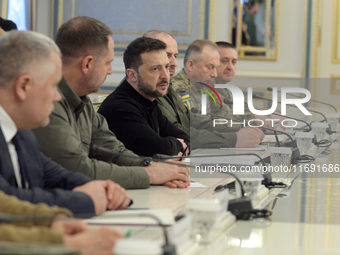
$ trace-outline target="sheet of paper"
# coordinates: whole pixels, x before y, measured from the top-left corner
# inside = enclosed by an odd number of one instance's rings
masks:
[[[189,187],[187,188],[204,188],[208,189],[209,187],[200,183],[192,181],[191,182],[191,183]]]
[[[155,216],[165,225],[169,226],[174,224],[174,217],[172,211],[169,209],[154,209],[150,210],[130,210],[112,211],[108,211],[101,215],[88,219],[84,219],[88,224],[95,225],[132,225],[136,226],[141,225],[158,225],[158,222],[154,219],[142,215],[149,214]]]
[[[269,143],[268,142],[276,143],[276,139],[274,134],[272,135],[265,135],[264,139],[261,141],[263,142]],[[288,138],[286,135],[277,135],[280,142]]]
[[[243,165],[254,165],[255,161],[259,161],[259,158],[253,155],[241,156],[237,156],[237,154],[234,155],[236,156],[227,156],[222,154],[222,155],[215,157],[217,156],[206,157],[192,158],[191,157],[190,162],[196,164],[224,164]],[[194,155],[197,156],[208,156],[206,155]]]
[[[265,151],[267,147],[261,146],[254,148],[219,148],[222,150],[240,151]]]
[[[197,182],[191,181],[191,183],[189,187],[187,188],[206,188],[206,189],[209,187]],[[150,189],[161,188],[165,188],[169,189],[169,187],[165,186],[154,185],[149,187]]]

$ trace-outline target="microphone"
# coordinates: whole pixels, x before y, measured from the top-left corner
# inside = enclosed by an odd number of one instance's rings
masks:
[[[263,178],[262,183],[265,187],[269,189],[274,188],[284,188],[287,186],[281,182],[273,182],[272,180],[271,173],[269,172],[264,172],[266,173],[262,173]],[[266,166],[264,159],[257,154],[253,153],[246,153],[244,154],[222,154],[212,155],[214,154],[208,155],[204,155],[194,156],[196,155],[187,156],[184,158],[200,158],[209,157],[234,156],[254,156],[258,157],[261,162],[263,166]],[[156,154],[152,157],[157,158],[159,158],[164,160],[167,159],[179,158],[183,158],[183,157],[177,156],[169,156],[161,154]],[[237,176],[229,172],[225,172],[231,175],[240,183],[242,195],[244,193],[242,184],[240,182]],[[226,188],[227,185],[220,185],[215,188],[215,192],[216,191]]]
[[[287,117],[294,120],[300,121],[304,123],[308,126],[309,130],[305,132],[308,132],[312,130],[312,129],[309,123],[303,120],[292,117],[286,115],[286,116],[280,114],[274,113],[271,114],[284,117]],[[224,103],[229,104],[231,104],[232,106],[233,102],[233,101],[226,99],[225,98]],[[255,94],[254,96],[256,99],[258,95]]]
[[[292,163],[296,161],[294,160],[300,156],[299,148],[298,150],[296,143],[296,142],[288,133],[281,131],[269,128],[263,127],[259,127],[259,128],[267,130],[273,131],[276,139],[277,146],[280,147],[280,143],[278,139],[277,134],[276,132],[284,134],[290,138],[291,139],[293,148],[292,153],[291,161]],[[228,119],[234,121],[233,119],[217,115],[209,113],[206,114],[209,115],[216,116],[216,117]],[[190,109],[193,113],[197,113],[200,112],[199,109],[195,108]],[[225,98],[224,102],[230,102],[230,100],[226,100]]]
[[[248,213],[252,210],[251,200],[247,197],[245,197],[245,193],[243,185],[239,178],[234,174],[229,172],[225,172],[232,176],[239,182],[241,189],[242,197],[238,199],[231,200],[229,203],[228,210],[232,212],[238,218],[244,211]],[[188,158],[197,158],[219,156],[217,157],[224,156],[237,156],[235,155],[242,156],[253,155],[259,158],[263,165],[266,166],[264,161],[259,155],[252,153],[247,154],[238,154],[216,155],[190,156],[179,156],[181,157],[175,156],[176,157],[160,154],[156,154],[151,158],[156,161],[160,161],[164,163],[170,164],[183,165],[181,164],[177,164],[173,162],[163,161],[167,159],[181,158],[179,159]],[[107,149],[101,147],[96,145],[91,145],[90,150],[90,155],[101,156],[108,156],[117,155],[130,157],[135,158],[145,158],[139,156],[120,153],[117,153]],[[266,186],[268,189],[273,188],[285,187],[285,184],[272,182],[271,172],[267,172],[262,174],[264,180],[262,180],[262,184]],[[216,192],[225,188],[224,186],[217,187],[216,186]],[[171,245],[166,243],[163,247],[170,247],[169,250],[171,250]],[[164,254],[174,255],[177,253],[165,253]],[[166,241],[168,236],[165,236]]]
[[[131,154],[115,152],[111,150],[104,148],[104,147],[93,144],[91,144],[90,147],[89,153],[89,157],[92,158],[100,159],[104,160],[104,158],[115,156],[122,156],[130,158],[148,160],[146,159],[151,159],[156,162],[161,162],[163,163],[176,165],[183,166],[183,164],[181,164],[174,162],[166,162],[160,157],[149,157],[139,156],[135,154]],[[177,158],[186,158],[183,156],[179,157]],[[169,157],[171,156],[163,155],[165,156]],[[158,154],[155,154],[155,155],[159,155]],[[163,154],[159,154],[160,155],[162,155]]]
[[[249,155],[258,157],[262,164],[265,165],[263,158],[261,158],[258,154],[252,153],[249,153],[245,154],[222,154],[212,155],[214,154],[208,155],[203,155],[197,156],[193,155],[189,156],[171,156],[160,154],[156,154],[152,156],[155,158],[161,159],[164,160],[168,159],[185,158],[197,158],[212,157],[229,156],[247,156]]]
[[[271,113],[274,115],[278,116],[287,117],[294,120],[300,121],[304,123],[308,126],[309,130],[306,130],[306,132],[308,132],[312,130],[312,129],[309,123],[308,122],[301,119],[299,119],[289,116],[286,115],[286,116],[276,113]]]
[[[145,157],[114,152],[108,149],[92,144],[90,148],[89,156],[93,157],[97,157],[120,156],[124,156],[132,158],[138,158],[145,159]],[[162,154],[156,154],[151,158],[156,162],[160,162],[168,164],[172,164],[182,166],[184,165],[174,162],[164,161],[167,159],[179,159],[192,158],[213,157],[221,156],[220,154],[218,155],[214,155],[192,156],[170,156]],[[236,154],[239,155],[253,155],[259,158],[263,165],[265,165],[265,163],[263,159],[258,155],[253,153],[248,153],[250,154]],[[241,186],[242,196],[244,196],[244,190],[242,185],[238,178],[238,177],[231,173],[228,174],[232,175],[236,180],[237,178]],[[226,155],[222,155],[225,156],[236,156],[233,154],[228,154]],[[270,179],[269,183],[272,180]],[[193,166],[188,166],[191,167]]]
[[[239,122],[238,121],[231,118],[226,117],[210,113],[207,112],[207,115],[215,116],[215,117],[227,119],[235,122]],[[191,112],[193,113],[200,114],[200,110],[197,108],[191,108]],[[274,133],[276,140],[278,148],[279,146],[280,148],[280,144],[276,133],[276,129],[274,132]],[[231,102],[231,101],[226,99],[224,100],[225,104],[227,102]]]
[[[162,228],[165,241],[165,243],[162,248],[163,248],[163,255],[176,255],[176,249],[175,245],[171,244],[169,241],[168,235],[166,229],[166,227],[158,217],[152,214],[146,213],[135,213],[137,214],[119,215],[110,215],[106,218],[125,218],[146,217],[151,218],[157,222],[157,226],[159,226]],[[30,222],[34,222],[51,221],[55,218],[55,214],[54,216],[27,216],[29,217],[21,216],[14,216],[6,214],[0,213],[0,223],[7,223]],[[93,214],[78,214],[80,215],[75,215],[75,218],[84,218],[84,216],[89,217],[91,217],[95,215]],[[112,225],[117,225],[122,226],[126,225],[130,226],[133,224],[109,224]],[[99,216],[97,217],[104,218],[107,216],[103,216]],[[140,226],[140,224],[137,225]]]
[[[253,153],[247,153],[245,154],[227,154],[207,155],[201,155],[197,156],[193,155],[184,157],[187,158],[198,158],[211,157],[232,156],[254,156],[258,157],[261,162],[263,166],[266,166],[264,159],[257,154]],[[262,184],[269,188],[268,185],[272,184],[272,178],[270,174],[271,173],[264,173],[262,174],[264,179],[262,182]],[[167,159],[180,158],[184,158],[182,157],[174,156],[174,157],[161,154],[155,154],[154,157],[157,158],[157,157],[164,160]],[[242,186],[237,176],[236,176],[231,173],[227,172],[227,173],[231,175],[239,182],[241,187],[241,192],[242,190]],[[218,187],[222,185],[217,186]],[[272,187],[273,186],[269,187],[272,188]]]
[[[163,250],[163,255],[175,255],[177,254],[175,245],[170,243],[166,227],[158,217],[152,214],[148,213],[135,213],[137,214],[119,215],[110,215],[104,216],[106,215],[98,216],[98,217],[102,219],[106,217],[110,219],[115,218],[126,218],[145,217],[150,218],[156,221],[158,226],[162,228],[165,244],[162,246]],[[130,226],[133,224],[123,224],[117,223],[119,224],[109,224],[111,225],[115,225],[122,226],[127,225],[125,226]],[[136,224],[136,226],[140,226],[140,224]]]
[[[335,110],[335,112],[338,112],[335,106],[327,103],[311,99],[309,100],[317,103],[322,104],[329,106]],[[298,98],[304,98],[290,93],[285,93],[288,95]],[[267,90],[271,92],[274,90],[270,87],[268,87]],[[280,92],[282,91],[278,90],[279,93],[282,93]]]
[[[308,111],[320,114],[324,118],[323,122],[324,120],[329,126],[328,130],[327,131],[328,134],[330,134],[334,133],[331,128],[331,127],[328,122],[324,114],[321,112],[309,109],[310,108],[306,108]],[[258,94],[253,94],[253,97],[256,98],[265,100],[270,101],[271,101],[273,100],[257,95]],[[291,107],[298,108],[294,105],[292,105],[286,104]],[[279,100],[277,103],[281,104],[281,103]]]
[[[263,97],[259,95],[255,94],[253,94],[253,97],[256,98],[265,100],[269,101],[273,101],[271,99]],[[307,110],[312,112],[317,113],[323,116],[324,120],[327,122],[325,115],[321,112],[309,109],[310,108],[306,108]],[[286,104],[291,107],[298,108],[294,105]],[[281,104],[281,101],[276,102],[280,104]]]
[[[274,129],[263,127],[259,127],[262,129],[268,130],[284,134],[290,138],[292,142],[292,148],[293,146],[292,150],[291,163],[293,164],[295,163],[295,159],[296,159],[300,156],[300,152],[297,146],[296,142],[292,137],[291,135],[285,132],[276,130]],[[280,147],[279,145],[278,147]]]

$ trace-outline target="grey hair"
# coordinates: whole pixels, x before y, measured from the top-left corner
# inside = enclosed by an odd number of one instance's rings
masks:
[[[186,68],[186,65],[189,60],[194,60],[192,61],[198,62],[201,60],[200,55],[202,54],[204,46],[208,46],[218,51],[218,46],[213,42],[209,40],[196,40],[190,44],[185,54],[184,61],[184,65]]]
[[[10,31],[0,36],[0,88],[3,88],[7,86],[26,71],[27,69],[33,62],[41,60],[48,60],[52,51],[54,51],[61,56],[60,50],[53,40],[42,34],[31,31]]]

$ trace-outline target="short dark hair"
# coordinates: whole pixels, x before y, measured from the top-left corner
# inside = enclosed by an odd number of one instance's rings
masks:
[[[127,47],[124,53],[123,59],[125,67],[125,70],[131,68],[137,71],[138,71],[139,66],[143,64],[142,63],[141,54],[147,52],[165,50],[167,45],[163,42],[157,39],[153,39],[148,37],[139,37],[130,43]]]
[[[261,4],[260,3],[260,1],[256,0],[250,0],[248,3],[248,8],[250,9],[257,3]]]
[[[112,32],[105,24],[98,20],[90,17],[83,16],[79,16],[73,18],[69,20],[60,27],[57,32],[55,40],[61,51],[63,56],[63,64],[67,63],[71,58],[77,58],[83,55],[92,54],[96,56],[102,54],[108,47],[108,36],[112,36]]]
[[[224,48],[229,48],[236,49],[234,45],[228,42],[222,41],[216,41],[218,42],[214,42],[219,46],[217,47]]]
[[[7,32],[8,31],[13,30],[17,30],[17,26],[13,21],[4,19],[0,17],[0,26],[3,30]]]

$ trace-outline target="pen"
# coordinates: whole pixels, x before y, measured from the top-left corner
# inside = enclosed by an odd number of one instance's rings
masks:
[[[132,231],[130,230],[128,231],[123,235],[125,239],[126,238],[127,238],[131,235]]]

